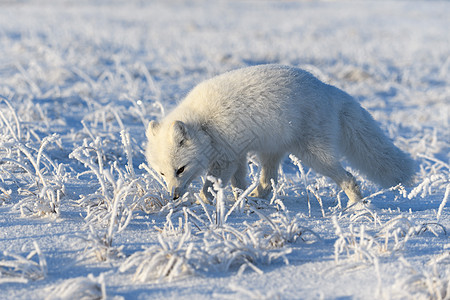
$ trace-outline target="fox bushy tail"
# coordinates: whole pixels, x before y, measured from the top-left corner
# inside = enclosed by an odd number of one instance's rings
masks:
[[[367,178],[385,188],[394,186],[400,183],[407,185],[412,184],[414,173],[414,162],[409,156],[394,145],[382,131],[370,114],[357,103],[353,102],[342,111],[340,116],[341,128],[341,150],[351,164],[367,176]]]

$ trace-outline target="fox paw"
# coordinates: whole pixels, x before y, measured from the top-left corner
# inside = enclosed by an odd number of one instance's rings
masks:
[[[359,201],[355,202],[349,202],[346,209],[345,210],[352,212],[357,212],[365,210],[371,210],[373,209],[373,205],[369,202],[365,201]]]
[[[211,204],[211,202],[208,198],[206,194],[202,191],[200,193],[200,197],[197,197],[197,199],[196,203],[199,204],[200,204],[200,200],[201,201],[206,204]]]
[[[262,187],[259,186],[253,190],[250,194],[249,196],[252,197],[264,199],[268,197],[271,191],[271,188],[267,189],[262,188]]]

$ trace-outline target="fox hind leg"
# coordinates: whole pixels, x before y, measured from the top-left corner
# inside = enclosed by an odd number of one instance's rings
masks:
[[[352,174],[348,172],[344,172],[346,173],[345,178],[341,179],[340,177],[340,182],[339,182],[335,180],[337,183],[346,194],[349,199],[347,206],[348,207],[358,202],[362,199],[362,195],[358,184]]]
[[[300,155],[299,158],[303,159],[306,164],[312,168],[317,172],[330,178],[337,183],[338,186],[344,191],[347,196],[349,200],[346,206],[350,206],[358,202],[362,199],[362,195],[359,186],[356,181],[352,174],[346,171],[342,166],[337,159],[330,155],[326,152],[322,151],[313,151],[315,152],[310,152],[306,155]]]

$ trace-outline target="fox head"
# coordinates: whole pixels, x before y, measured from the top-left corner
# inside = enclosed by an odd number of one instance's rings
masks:
[[[211,142],[209,136],[202,130],[196,126],[187,124],[180,121],[174,121],[168,124],[165,122],[159,123],[155,121],[151,121],[148,126],[146,134],[148,139],[146,150],[146,157],[150,166],[164,178],[168,192],[176,199],[184,194],[190,183],[206,169],[209,163],[207,152]]]

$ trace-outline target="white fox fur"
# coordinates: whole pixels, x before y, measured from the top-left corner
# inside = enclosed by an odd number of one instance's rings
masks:
[[[339,161],[342,156],[370,179],[384,187],[389,187],[400,183],[409,184],[413,175],[413,161],[386,137],[368,112],[361,107],[353,98],[338,88],[323,83],[306,71],[296,68],[278,65],[262,65],[235,70],[215,77],[198,84],[177,107],[160,122],[151,121],[147,130],[148,141],[146,154],[149,164],[164,177],[169,192],[176,198],[183,195],[191,182],[197,177],[205,173],[219,179],[224,186],[231,180],[232,186],[244,190],[246,186],[247,162],[247,152],[257,153],[261,166],[260,184],[251,195],[257,197],[266,197],[271,191],[271,178],[276,181],[280,160],[288,153],[292,153],[316,171],[333,179],[344,191],[349,199],[348,206],[362,199],[360,190],[353,176],[344,170]],[[211,195],[208,190],[213,183],[206,181],[201,193],[203,200],[207,202]]]

